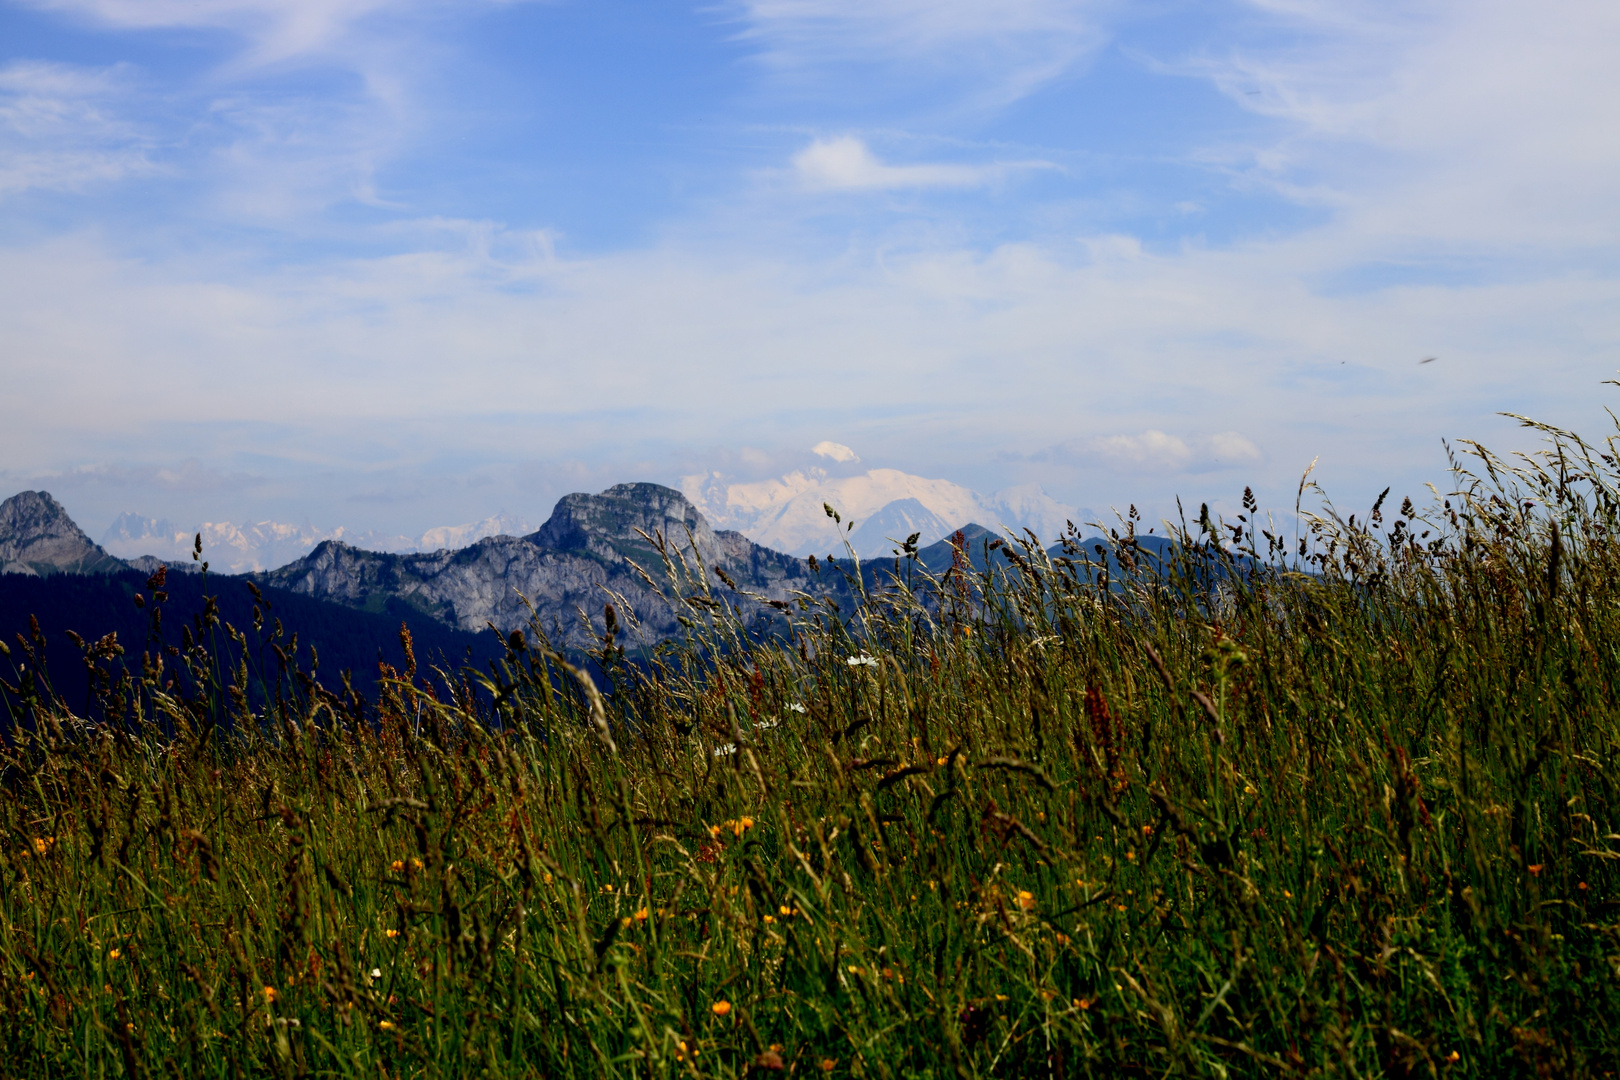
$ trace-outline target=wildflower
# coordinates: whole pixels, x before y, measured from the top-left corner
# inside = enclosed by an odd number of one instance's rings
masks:
[[[634,916],[635,922],[645,922],[649,917],[649,909],[644,907],[635,912]]]
[[[1453,1050],[1443,1059],[1448,1064],[1454,1064],[1460,1060],[1460,1052]]]
[[[1036,906],[1036,901],[1032,892],[1022,890],[1017,893],[1018,906],[1025,911],[1033,911]]]
[[[948,756],[939,756],[936,762],[936,766],[942,767],[946,765],[948,760]]]
[[[1525,867],[1533,876],[1538,876],[1544,868],[1544,864],[1535,864]]]
[[[109,951],[108,957],[109,961],[113,961],[115,962],[121,958],[121,950],[117,948],[114,948]]]
[[[732,1010],[731,1002],[724,1000],[714,1002],[710,1009],[715,1016],[723,1018],[729,1015]]]
[[[736,753],[736,745],[732,743],[728,743],[716,748],[713,753],[713,756],[718,757]]]
[[[394,939],[398,937],[400,933],[399,929],[390,928],[385,931],[386,936],[390,939]]]
[[[862,653],[859,657],[853,656],[848,658],[846,662],[851,668],[863,666],[873,667],[877,666],[878,661],[869,655]]]
[[[1258,790],[1251,785],[1246,784],[1244,790],[1245,794],[1251,796],[1258,795]]]
[[[55,844],[55,837],[37,837],[33,839],[33,847],[35,854],[43,858]]]
[[[424,869],[424,863],[419,859],[413,857],[410,861],[412,868],[417,871]]]
[[[1004,994],[995,994],[995,1000],[999,1002],[1004,1002],[1009,1000],[1008,996]]]
[[[379,1022],[379,1029],[383,1031],[391,1031],[396,1029],[396,1025],[392,1022],[387,1020],[383,1020]]]
[[[1578,883],[1577,889],[1584,892],[1588,890],[1588,886],[1586,882],[1583,881]]]
[[[1293,899],[1293,894],[1288,890],[1283,890],[1282,895],[1287,899]]]
[[[267,1004],[275,1002],[279,998],[279,993],[275,987],[266,984],[262,989],[265,1000]]]
[[[1061,933],[1057,933],[1055,936],[1056,943],[1060,946],[1065,946],[1069,944],[1071,939],[1068,935]]]
[[[835,1069],[837,1063],[835,1059],[825,1058],[820,1063],[820,1068],[825,1072],[830,1072]]]
[[[370,979],[378,979],[382,977],[382,973],[379,968],[374,967],[369,974]]]
[[[1073,1000],[1073,1006],[1079,1010],[1086,1011],[1090,1009],[1094,1002],[1093,999],[1083,998]]]
[[[794,913],[794,909],[787,905],[779,905],[779,914],[785,917],[791,917]]]
[[[766,913],[763,917],[763,922],[766,924],[774,924],[776,921],[776,917]]]
[[[788,705],[787,708],[792,711],[799,714],[807,714],[807,708],[801,703],[795,702]]]
[[[390,868],[392,872],[398,874],[404,871],[404,864],[403,860],[394,860],[391,864]]]
[[[553,875],[548,872],[544,874],[543,880],[545,884],[551,884],[553,880]]]
[[[694,1047],[689,1047],[685,1040],[681,1040],[677,1042],[676,1055],[677,1060],[685,1061],[688,1057],[694,1058],[698,1056],[698,1050]]]

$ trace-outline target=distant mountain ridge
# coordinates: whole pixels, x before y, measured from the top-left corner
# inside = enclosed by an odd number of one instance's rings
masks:
[[[188,561],[195,536],[201,534],[206,555],[215,569],[226,573],[245,573],[278,568],[304,556],[325,540],[338,540],[370,550],[398,553],[462,548],[485,537],[499,534],[520,535],[533,531],[530,522],[500,513],[478,522],[431,528],[416,538],[373,531],[357,532],[342,527],[327,529],[269,521],[240,525],[229,522],[208,522],[184,529],[169,521],[126,512],[115,519],[100,541],[107,552],[131,561],[147,555],[165,561]]]

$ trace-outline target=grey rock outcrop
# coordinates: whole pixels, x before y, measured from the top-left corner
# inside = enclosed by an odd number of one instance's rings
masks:
[[[127,569],[126,565],[93,542],[72,520],[62,506],[45,491],[24,491],[0,503],[0,572],[47,576],[53,574],[105,574]]]
[[[561,499],[547,523],[528,537],[492,536],[460,550],[400,555],[365,551],[337,541],[324,542],[304,558],[278,570],[252,576],[263,583],[364,609],[381,610],[392,600],[402,601],[455,627],[476,631],[492,623],[503,635],[530,622],[530,603],[553,642],[577,648],[592,648],[602,632],[604,604],[614,603],[620,623],[637,628],[632,635],[649,644],[679,633],[678,615],[695,613],[680,598],[697,590],[687,583],[681,595],[666,578],[664,556],[647,537],[665,539],[670,557],[697,575],[705,572],[715,593],[766,619],[774,612],[749,594],[783,602],[796,593],[819,593],[825,588],[800,559],[763,548],[737,533],[715,531],[683,494],[657,484],[622,484],[598,495],[574,494]],[[717,570],[735,582],[736,590],[725,584]]]

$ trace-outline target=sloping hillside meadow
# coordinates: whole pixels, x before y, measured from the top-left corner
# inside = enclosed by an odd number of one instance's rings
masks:
[[[940,574],[904,559],[887,586],[790,604],[791,636],[750,637],[701,566],[672,562],[663,589],[686,634],[639,659],[608,633],[588,666],[520,633],[486,670],[389,668],[375,699],[309,678],[284,648],[262,708],[250,712],[241,657],[277,631],[174,611],[164,647],[125,641],[137,678],[102,680],[96,723],[52,699],[27,632],[8,641],[4,693],[13,723],[0,796],[0,1073],[21,1076],[825,1076],[900,1077],[1613,1075],[1620,1062],[1620,825],[1616,812],[1620,717],[1620,480],[1613,449],[1548,429],[1549,453],[1509,462],[1479,450],[1443,497],[1419,507],[1393,493],[1363,517],[1322,512],[1301,535],[1279,535],[1250,502],[1236,521],[1189,520],[1163,560],[1137,544],[1128,518],[1107,552],[1004,542],[1008,558],[961,560]],[[115,647],[84,626],[84,664],[105,670]]]

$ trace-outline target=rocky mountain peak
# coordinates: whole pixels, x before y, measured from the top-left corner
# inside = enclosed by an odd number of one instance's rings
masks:
[[[74,523],[65,510],[48,492],[26,490],[0,503],[0,572],[45,575],[57,573],[108,573],[123,569],[125,565],[97,545]]]
[[[659,556],[642,536],[663,535],[670,544],[689,552],[688,531],[707,566],[720,565],[724,557],[713,528],[686,496],[674,489],[652,483],[641,482],[616,485],[599,494],[572,493],[559,500],[550,519],[528,539],[544,548],[589,556],[611,564],[629,558],[656,574],[660,565]]]

